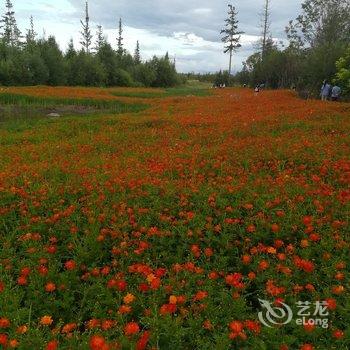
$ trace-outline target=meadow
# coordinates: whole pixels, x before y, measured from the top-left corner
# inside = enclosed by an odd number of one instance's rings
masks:
[[[157,89],[13,87],[0,90],[0,103],[4,113],[0,117],[0,349],[44,350],[67,349],[110,350],[114,349],[195,350],[325,350],[350,348],[349,237],[350,185],[350,104],[300,100],[292,91],[264,91],[257,95],[249,89],[210,90],[197,88]],[[262,323],[257,314],[263,310],[258,299],[270,301],[278,308],[285,302],[297,316],[299,301],[323,305],[327,310],[328,329],[308,322],[314,315],[309,313],[303,326],[294,321],[269,327]],[[47,112],[63,114],[57,118],[46,117]]]

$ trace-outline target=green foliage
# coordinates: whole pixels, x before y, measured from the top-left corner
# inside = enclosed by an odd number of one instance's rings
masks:
[[[236,81],[248,83],[253,86],[257,84],[265,83],[268,88],[289,88],[294,86],[300,90],[310,92],[318,95],[322,81],[326,79],[331,81],[342,67],[337,68],[336,62],[345,54],[345,49],[350,43],[350,0],[341,1],[333,0],[303,0],[302,11],[295,21],[291,21],[286,29],[287,35],[290,43],[286,49],[281,49],[274,45],[270,46],[263,58],[261,52],[257,52],[248,58],[244,65],[244,69],[236,77]],[[342,88],[346,88],[346,83],[341,79],[337,79]]]
[[[344,56],[339,59],[336,63],[337,73],[336,72],[335,82],[343,87],[344,91],[345,91],[350,94],[350,47],[349,47],[346,52]]]
[[[120,68],[118,68],[116,72],[115,79],[116,84],[114,85],[125,87],[130,87],[133,85],[133,81],[131,75],[126,71]]]
[[[96,56],[92,56],[82,51],[76,55],[71,58],[68,62],[68,84],[72,86],[100,86],[105,85],[106,79],[106,72],[103,66]]]
[[[23,107],[29,106],[34,107],[41,107],[70,106],[77,106],[92,107],[96,109],[107,110],[111,111],[114,113],[122,113],[131,111],[136,112],[142,111],[148,107],[147,105],[138,103],[130,104],[118,101],[119,100],[108,100],[88,99],[84,99],[52,97],[45,97],[45,98],[9,93],[0,93],[0,104],[5,105],[9,105]]]
[[[116,52],[104,36],[102,26],[98,26],[96,43],[93,52],[91,52],[92,40],[89,23],[88,3],[85,4],[85,21],[82,21],[82,43],[83,48],[80,53],[75,50],[73,40],[69,42],[67,51],[63,54],[53,36],[37,40],[33,17],[30,18],[30,27],[26,32],[24,43],[20,42],[21,38],[16,22],[12,3],[8,0],[6,4],[6,12],[2,18],[3,26],[3,31],[0,37],[0,84],[5,86],[12,85],[48,85],[57,86],[61,85],[80,86],[148,86],[171,87],[177,85],[181,82],[174,67],[170,62],[167,56],[163,58],[154,58],[148,62],[142,62],[139,41],[137,45],[134,57],[123,48],[122,23],[120,19],[119,25],[118,48]]]
[[[221,30],[220,34],[223,34],[222,41],[224,44],[224,53],[230,53],[229,68],[229,75],[231,75],[232,62],[232,58],[233,52],[237,51],[242,45],[240,43],[241,35],[245,32],[239,31],[238,26],[239,22],[237,18],[238,13],[235,8],[235,7],[229,4],[228,7],[228,17],[225,21],[225,28]]]
[[[156,79],[156,73],[155,71],[150,64],[140,64],[135,67],[134,72],[134,76],[135,80],[140,82],[143,86],[148,87],[152,86]]]
[[[151,62],[151,67],[153,68],[156,77],[152,84],[153,87],[171,87],[179,84],[179,79],[176,72],[175,66],[171,63],[167,57],[161,58],[154,57]]]
[[[64,85],[66,82],[66,65],[62,54],[54,37],[49,37],[48,40],[40,40],[38,43],[38,48],[41,56],[48,70],[49,74],[47,83],[50,85]]]
[[[219,86],[224,84],[225,86],[229,86],[230,84],[230,79],[229,72],[227,71],[223,71],[225,72],[220,71],[216,76],[214,82],[215,86]]]

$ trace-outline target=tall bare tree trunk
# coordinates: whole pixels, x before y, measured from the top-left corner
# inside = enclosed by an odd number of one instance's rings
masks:
[[[232,62],[233,50],[230,50],[230,55],[229,70],[229,76],[231,76],[232,66]]]
[[[270,12],[269,10],[270,0],[265,0],[264,12],[263,17],[263,34],[262,53],[262,59],[264,60],[266,54],[267,40],[268,40],[269,24]]]

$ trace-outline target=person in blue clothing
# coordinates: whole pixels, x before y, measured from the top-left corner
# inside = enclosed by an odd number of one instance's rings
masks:
[[[321,90],[321,97],[322,101],[327,101],[329,98],[331,94],[332,88],[330,84],[329,84],[327,80],[326,79],[323,83]]]
[[[341,96],[342,91],[340,87],[336,85],[332,88],[331,96],[332,100],[333,101],[339,101]]]

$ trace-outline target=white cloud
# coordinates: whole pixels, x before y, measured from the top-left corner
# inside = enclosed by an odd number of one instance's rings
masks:
[[[192,11],[194,13],[192,14],[205,15],[209,15],[212,11],[212,9],[210,8],[197,8]]]
[[[177,66],[180,71],[216,71],[220,69],[226,69],[228,58],[223,52],[223,45],[220,40],[220,31],[223,26],[227,11],[226,2],[211,0],[121,0],[116,1],[104,0],[89,0],[91,23],[92,31],[95,32],[97,24],[102,24],[106,29],[105,31],[112,45],[116,46],[117,26],[118,18],[122,17],[125,24],[124,30],[125,46],[132,54],[139,39],[143,56],[146,60],[154,55],[163,55],[168,51],[171,57],[177,55]],[[19,24],[22,30],[28,27],[29,17],[32,13],[35,19],[36,31],[41,34],[44,27],[47,35],[54,34],[61,45],[64,49],[72,36],[77,46],[79,40],[80,20],[84,15],[84,0],[19,0],[14,3]],[[239,12],[238,16],[242,30],[247,33],[241,37],[242,47],[234,56],[234,69],[240,69],[242,61],[254,51],[254,44],[257,40],[260,31],[258,13],[262,10],[263,0],[236,0],[235,4]],[[272,0],[272,26],[273,34],[279,39],[284,37],[283,29],[290,19],[296,17],[301,0],[290,1],[284,0]]]

